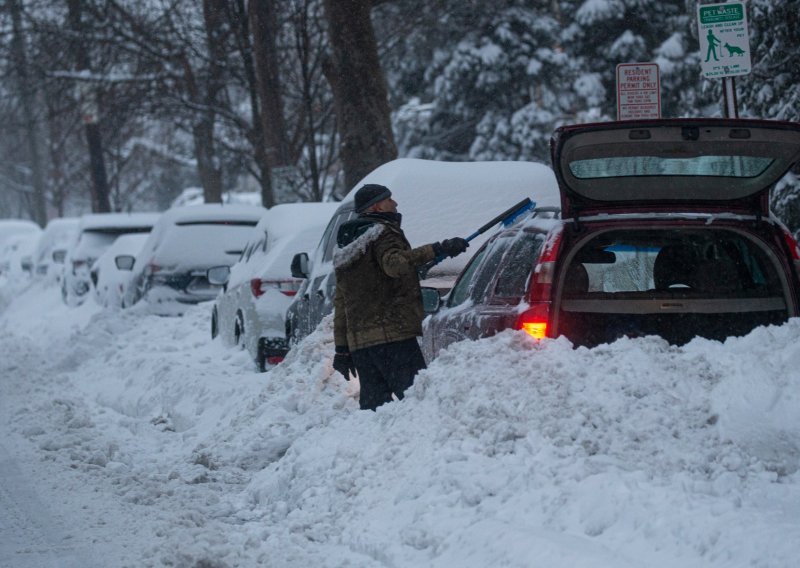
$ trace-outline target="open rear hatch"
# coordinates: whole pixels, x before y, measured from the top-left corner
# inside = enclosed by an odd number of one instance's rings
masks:
[[[664,119],[666,120],[612,122],[561,127],[555,131],[551,144],[552,160],[561,193],[563,219],[607,213],[692,212],[726,213],[767,216],[769,190],[800,158],[800,123],[735,119]]]

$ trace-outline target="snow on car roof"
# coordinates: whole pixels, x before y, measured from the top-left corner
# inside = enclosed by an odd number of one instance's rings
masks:
[[[327,224],[339,206],[339,202],[306,202],[302,203],[293,203],[277,205],[271,208],[262,222],[264,227],[268,230],[270,238],[279,239],[297,232],[305,227]]]
[[[20,219],[0,219],[0,242],[11,236],[16,235],[30,233],[37,233],[41,231],[40,227],[32,221]]]
[[[271,249],[291,246],[293,251],[285,263],[285,270],[279,268],[284,277],[290,277],[289,264],[294,253],[312,249],[317,245],[325,228],[340,204],[336,202],[304,202],[277,205],[270,209],[248,236],[247,245],[258,243],[268,236],[267,251],[255,253],[262,257],[257,266],[251,266],[250,258],[239,260],[231,269],[230,282],[236,283],[242,278],[249,278],[252,273],[269,273],[271,269],[267,268],[267,263],[284,262],[280,260],[275,260]],[[306,235],[302,240],[298,240],[300,232]],[[289,245],[287,241],[293,241],[295,245]]]
[[[125,228],[152,227],[160,217],[160,213],[99,213],[83,215],[80,219],[79,226],[79,231]]]
[[[188,223],[201,223],[205,221],[214,222],[226,221],[233,222],[237,221],[258,222],[267,211],[265,207],[254,205],[230,204],[202,204],[177,207],[170,208],[162,214],[162,218],[159,224]]]
[[[65,246],[66,243],[74,240],[74,236],[77,232],[79,224],[79,219],[74,217],[68,217],[66,218],[56,218],[49,221],[44,230],[39,241],[35,255],[37,259],[42,259],[51,252],[52,249],[59,245]]]
[[[467,237],[487,222],[528,196],[538,206],[560,206],[560,196],[555,176],[550,167],[541,163],[503,161],[481,162],[447,162],[417,159],[397,159],[378,167],[358,183],[346,196],[342,203],[351,203],[358,188],[367,183],[383,184],[392,191],[392,196],[398,203],[398,212],[403,214],[402,226],[407,237],[414,247],[452,237]],[[434,272],[459,272],[492,231],[472,241],[466,254],[443,261]]]
[[[291,278],[290,263],[295,254],[311,249],[316,246],[329,220],[325,219],[301,227],[290,234],[286,234],[274,241],[264,258],[260,263],[258,272],[262,278]]]

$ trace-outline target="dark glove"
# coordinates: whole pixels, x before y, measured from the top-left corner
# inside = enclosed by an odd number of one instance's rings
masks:
[[[350,375],[356,375],[356,370],[352,358],[346,347],[336,346],[336,352],[333,359],[333,368],[342,375],[346,380],[350,380]]]
[[[457,238],[446,239],[438,243],[433,244],[434,250],[437,256],[441,256],[444,255],[450,257],[454,257],[466,251],[469,245],[468,241],[462,238],[456,237]]]

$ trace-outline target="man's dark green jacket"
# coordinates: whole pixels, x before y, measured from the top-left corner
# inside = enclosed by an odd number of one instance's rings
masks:
[[[352,351],[380,344],[404,340],[421,335],[424,315],[417,268],[434,259],[435,255],[432,243],[412,249],[398,223],[379,215],[366,215],[346,223],[340,228],[337,240],[339,247],[334,256],[336,282],[334,322],[334,338],[336,346],[347,347]]]

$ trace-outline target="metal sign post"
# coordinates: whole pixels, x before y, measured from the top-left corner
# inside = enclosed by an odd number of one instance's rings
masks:
[[[723,77],[723,92],[725,116],[727,118],[739,118],[738,111],[735,87],[735,77]]]
[[[727,3],[699,5],[697,11],[702,74],[707,78],[723,78],[724,105],[726,117],[737,118],[738,112],[735,89],[735,76],[749,74],[752,68],[750,52],[745,0]]]

